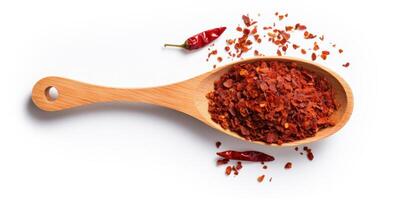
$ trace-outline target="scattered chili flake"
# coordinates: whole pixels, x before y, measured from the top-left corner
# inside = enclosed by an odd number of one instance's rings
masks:
[[[242,30],[242,27],[239,26],[235,29],[239,32],[242,32],[243,28]]]
[[[286,169],[291,169],[292,167],[292,163],[291,162],[287,162],[284,167]]]
[[[350,63],[348,62],[342,65],[344,67],[349,67],[350,65]]]
[[[239,173],[239,172],[235,166],[232,166],[232,170],[234,171],[234,175],[238,175]]]
[[[230,47],[229,46],[225,46],[225,51],[229,51],[230,49]]]
[[[312,152],[307,152],[307,157],[311,162],[314,158],[314,156]]]
[[[340,49],[338,51],[340,54],[344,52],[342,51],[344,50]]]
[[[265,165],[264,164],[263,169],[267,169],[267,166]]]
[[[215,144],[217,149],[218,148],[220,147],[222,143],[219,141],[218,140]]]
[[[314,42],[314,45],[313,50],[315,51],[319,50],[319,47],[317,42]]]
[[[304,54],[306,54],[307,53],[305,49],[301,49],[301,53]]]
[[[231,160],[227,159],[223,158],[225,159],[218,159],[217,162],[217,166],[226,164]]]
[[[298,151],[298,147],[293,148],[296,150],[294,151]]]
[[[218,62],[222,62],[223,58],[222,60],[222,57],[218,57],[217,60]]]
[[[296,24],[295,25],[295,30],[305,30],[308,28],[304,25],[302,25],[298,23]]]
[[[280,56],[282,56],[282,54],[280,50],[278,48],[277,53],[277,55]]]
[[[294,50],[295,48],[295,50],[301,46],[294,44],[292,46]]]
[[[241,168],[243,167],[241,162],[239,161],[238,160],[236,167],[237,170],[243,169]]]
[[[262,183],[265,177],[265,175],[262,175],[258,177],[257,180],[257,181],[261,183],[261,181]]]
[[[230,130],[237,133],[245,139],[253,141],[262,141],[269,144],[273,143],[278,144],[295,141],[314,136],[319,129],[335,125],[329,118],[338,107],[335,101],[332,87],[326,79],[304,69],[298,64],[293,62],[275,61],[256,61],[233,65],[229,71],[214,82],[214,90],[207,95],[209,102],[209,112],[213,121],[221,125],[222,128]],[[285,129],[285,124],[280,122],[289,123]],[[225,82],[231,80],[227,86]],[[232,157],[224,157],[230,159]]]
[[[272,177],[270,177],[269,182],[273,181],[272,180]]]
[[[313,61],[315,61],[317,57],[315,53],[312,53],[311,57]]]
[[[225,174],[228,176],[231,174],[232,168],[231,166],[227,166],[225,170]]]

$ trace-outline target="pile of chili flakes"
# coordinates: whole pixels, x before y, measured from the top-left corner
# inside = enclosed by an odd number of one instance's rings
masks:
[[[333,89],[325,78],[316,75],[301,68],[295,62],[273,61],[257,61],[252,63],[236,64],[225,74],[215,81],[214,86],[214,91],[210,92],[207,96],[209,100],[209,112],[213,121],[221,125],[222,128],[230,130],[237,133],[244,138],[251,141],[262,141],[269,144],[280,144],[294,141],[314,136],[319,129],[335,125],[328,119],[338,107],[335,101]]]
[[[243,25],[238,25],[235,30],[240,34],[238,37],[227,39],[224,51],[217,51],[213,46],[209,48],[209,52],[207,61],[210,61],[210,57],[215,56],[218,62],[222,62],[224,58],[232,60],[236,58],[241,58],[245,54],[252,51],[255,56],[265,56],[261,49],[265,46],[264,43],[272,44],[272,46],[268,46],[268,49],[274,49],[275,54],[279,56],[286,55],[290,49],[298,52],[314,61],[318,59],[327,60],[334,52],[337,54],[343,54],[343,49],[337,47],[335,43],[330,42],[326,44],[327,42],[324,35],[318,35],[310,32],[306,25],[300,23],[290,24],[286,24],[285,20],[288,16],[288,14],[281,14],[276,11],[275,16],[276,21],[270,25],[262,26],[248,15],[243,15],[242,18]],[[346,67],[350,66],[350,62],[346,62],[341,66]],[[259,48],[253,50],[254,44],[258,44]],[[300,46],[305,40],[308,45]],[[299,35],[300,33],[301,37],[293,37],[293,35]],[[329,47],[329,49],[323,49],[322,46]],[[293,38],[302,38],[294,41]],[[217,67],[214,63],[213,68]],[[280,26],[278,28],[278,22]]]

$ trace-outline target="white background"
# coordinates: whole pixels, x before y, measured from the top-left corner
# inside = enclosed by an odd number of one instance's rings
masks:
[[[79,0],[61,1],[48,0],[28,1],[0,1],[0,96],[0,199],[75,199],[213,199],[218,198],[241,199],[289,199],[398,198],[399,162],[399,79],[399,7],[392,2],[326,1],[214,1],[102,1]],[[306,23],[313,32],[321,33],[344,49],[346,59],[351,62],[350,68],[345,69],[333,59],[321,63],[336,71],[348,81],[355,95],[354,113],[346,126],[335,135],[311,145],[316,158],[311,162],[290,148],[272,148],[249,144],[223,135],[190,117],[168,109],[143,104],[116,104],[98,105],[56,113],[46,113],[35,108],[30,101],[31,86],[39,79],[52,74],[97,84],[120,87],[138,87],[162,85],[186,79],[210,70],[212,65],[206,62],[207,48],[190,54],[174,49],[163,49],[162,44],[166,42],[181,42],[188,36],[205,29],[226,25],[229,29],[215,45],[223,48],[225,39],[233,34],[242,14],[261,14],[262,21],[271,22],[275,11],[288,12],[290,21]],[[225,177],[223,167],[215,167],[215,143],[218,139],[223,143],[221,149],[257,150],[273,154],[278,159],[269,165],[269,170],[262,170],[260,164],[246,164],[238,177]],[[272,182],[257,183],[256,178],[263,173],[273,178]],[[293,170],[283,170],[283,164],[288,161],[293,161]]]

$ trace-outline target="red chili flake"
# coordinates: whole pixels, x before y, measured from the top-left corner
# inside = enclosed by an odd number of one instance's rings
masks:
[[[292,163],[291,162],[287,162],[284,167],[286,169],[291,169],[292,167]]]
[[[305,49],[301,49],[301,53],[304,54],[306,54],[307,53]]]
[[[265,165],[264,164],[263,169],[267,169],[267,166]]]
[[[222,57],[218,57],[217,60],[218,62],[222,62],[223,58],[222,60]]]
[[[296,150],[294,151],[298,151],[298,147],[293,148]]]
[[[330,53],[331,52],[325,50],[321,52],[323,53],[321,54],[329,55]]]
[[[317,36],[313,34],[308,32],[309,31],[305,31],[304,34],[304,39],[313,39]]]
[[[341,49],[337,50],[340,52],[338,53],[343,53],[343,50]]]
[[[245,35],[249,35],[250,34],[250,30],[246,28],[244,29],[243,30],[243,34]]]
[[[251,34],[256,34],[257,32],[257,26],[256,26],[251,30]]]
[[[286,13],[285,15],[286,19],[288,17],[288,13]]]
[[[295,48],[295,50],[301,46],[294,44],[292,46],[294,50]]]
[[[277,12],[275,12],[275,15],[278,16],[280,14]]]
[[[243,28],[242,30],[242,27],[239,26],[235,29],[239,32],[242,32]]]
[[[216,65],[214,63],[213,68],[216,68]]]
[[[312,152],[310,151],[311,152],[307,152],[307,157],[311,162],[314,158],[314,156]]]
[[[286,26],[285,29],[287,32],[290,31],[291,31],[295,28],[292,26]]]
[[[220,147],[222,143],[219,141],[218,140],[215,144],[217,149],[218,148]]]
[[[232,168],[231,166],[227,166],[225,170],[225,174],[229,176],[231,174]]]
[[[227,159],[223,158],[225,159],[218,159],[217,162],[217,166],[226,164],[231,160]]]
[[[239,173],[239,172],[235,166],[232,166],[232,170],[234,171],[234,175],[238,175]]]
[[[242,19],[244,23],[247,27],[250,26],[251,23],[250,20],[249,16],[243,15],[242,14]]]
[[[229,51],[230,49],[230,47],[229,46],[225,46],[225,51]]]
[[[232,39],[228,39],[227,41],[226,39],[227,44],[231,45],[236,41]]]
[[[314,158],[314,156],[311,149],[306,146],[302,148],[304,149],[302,150],[306,151],[307,155],[307,157],[311,162]]]
[[[248,27],[255,24],[256,23],[258,22],[254,21],[251,19],[250,18],[248,15],[242,15],[242,19],[245,25]]]
[[[306,70],[299,64],[291,62],[277,61],[255,61],[234,65],[214,83],[214,90],[207,95],[209,102],[208,110],[213,121],[219,124],[223,128],[237,133],[245,139],[253,141],[262,141],[269,144],[273,143],[278,145],[284,143],[291,142],[313,136],[321,129],[334,125],[330,118],[338,107],[334,99],[334,93],[332,87],[326,79]],[[231,84],[226,85],[227,80],[232,80]],[[225,158],[232,159],[232,157],[226,157]]]
[[[313,61],[315,61],[317,57],[315,53],[312,53],[311,57]]]
[[[243,167],[241,162],[239,161],[238,160],[236,167],[237,170],[243,169],[241,168]]]
[[[314,42],[314,45],[313,50],[315,51],[319,50],[319,47],[317,42]]]
[[[350,65],[350,63],[348,62],[342,65],[344,67],[349,67]]]
[[[278,16],[279,20],[281,20],[285,17],[282,15],[280,15]]]
[[[336,44],[333,44],[332,47],[335,48],[336,46]]]
[[[280,50],[278,48],[277,53],[277,55],[280,56],[282,56],[282,54]]]
[[[298,23],[295,25],[295,30],[305,30],[308,28],[304,25],[302,25]]]
[[[257,180],[257,181],[261,183],[261,181],[262,183],[265,177],[265,175],[262,175],[258,177]]]
[[[258,50],[254,50],[254,54],[255,56],[259,56],[260,55]]]

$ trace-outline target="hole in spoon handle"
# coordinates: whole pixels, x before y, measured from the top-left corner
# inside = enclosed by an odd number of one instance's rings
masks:
[[[48,111],[57,111],[79,106],[107,100],[107,96],[101,94],[107,94],[107,88],[102,87],[88,84],[72,80],[59,77],[47,77],[38,81],[34,86],[32,92],[32,100],[36,106],[43,110]]]

